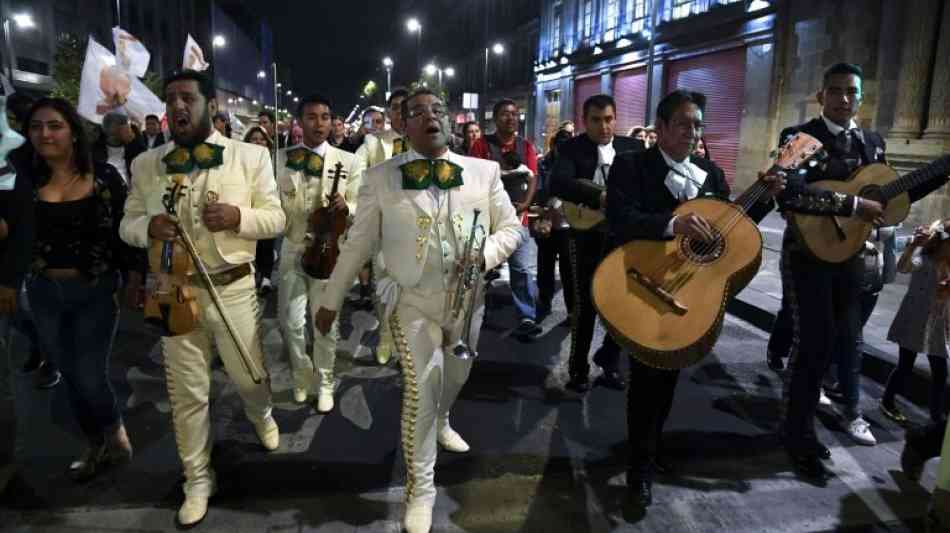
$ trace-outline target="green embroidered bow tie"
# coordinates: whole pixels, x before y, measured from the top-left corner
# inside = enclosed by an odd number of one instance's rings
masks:
[[[324,162],[324,158],[318,154],[304,147],[288,150],[286,167],[296,171],[302,171],[306,176],[313,177],[322,177]]]
[[[418,159],[403,164],[399,167],[402,172],[402,181],[403,189],[414,190],[423,190],[434,184],[441,189],[446,190],[463,185],[462,169],[459,165],[443,159],[434,160],[424,159]]]
[[[188,174],[196,168],[203,169],[208,169],[220,166],[223,162],[223,146],[203,142],[191,148],[181,146],[177,147],[166,155],[162,160],[166,166],[166,172],[170,174]]]

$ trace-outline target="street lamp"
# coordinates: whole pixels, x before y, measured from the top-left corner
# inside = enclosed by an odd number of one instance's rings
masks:
[[[23,30],[28,30],[36,27],[35,23],[31,15],[26,13],[17,13],[3,20],[3,30],[8,59],[7,61],[8,67],[8,76],[11,83],[13,83],[13,73],[15,57],[10,28],[10,21],[12,20],[18,29]]]
[[[483,88],[483,100],[486,105],[487,103],[487,94],[489,83],[488,84],[489,66],[489,47],[486,46],[484,50],[484,65]],[[505,51],[504,44],[497,42],[490,48],[495,55],[501,56]]]
[[[266,78],[266,74],[264,70],[260,70],[257,75],[258,79],[264,79]]]
[[[417,69],[421,64],[421,50],[422,28],[421,24],[417,18],[413,17],[407,21],[407,28],[410,33],[417,33]]]
[[[445,69],[445,73],[447,77],[451,78],[454,77],[455,73],[455,69],[453,67],[449,67]]]
[[[212,43],[214,47],[218,48],[222,48],[226,46],[227,42],[223,35],[218,34],[214,36]]]
[[[392,68],[394,64],[392,58],[388,56],[383,58],[382,62],[386,70],[387,76],[387,100],[391,91],[391,74]]]
[[[292,90],[288,90],[287,92],[286,90],[286,95],[289,96],[290,96],[294,93],[293,92]]]

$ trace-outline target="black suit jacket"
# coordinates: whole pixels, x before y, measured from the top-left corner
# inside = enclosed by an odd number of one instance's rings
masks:
[[[124,154],[126,166],[126,174],[131,182],[132,173],[131,172],[131,167],[133,160],[147,149],[144,139],[140,137],[136,137],[133,141],[126,145],[124,150]],[[108,152],[104,134],[100,136],[93,147],[92,152],[93,160],[102,163],[108,163]]]
[[[638,239],[663,240],[669,238],[664,235],[674,211],[681,203],[668,189],[664,182],[670,170],[658,148],[655,146],[645,151],[618,155],[611,169],[608,180],[606,217],[610,227],[611,239],[616,246]],[[710,160],[691,156],[690,161],[708,173],[697,197],[713,197],[729,201],[730,188],[721,169]],[[771,209],[771,203],[759,202],[748,211],[749,216],[758,223]]]
[[[551,172],[550,180],[551,194],[564,200],[589,206],[596,209],[600,208],[600,192],[591,187],[589,183],[577,180],[592,180],[597,169],[599,159],[598,145],[584,133],[567,141],[558,150],[558,156]],[[623,136],[615,136],[612,142],[617,157],[643,151],[644,147],[643,141]]]
[[[142,140],[144,145],[146,149],[156,148],[164,144],[165,140],[164,133],[160,131],[156,136],[154,144],[151,148],[148,145],[148,137],[145,135],[142,136]]]

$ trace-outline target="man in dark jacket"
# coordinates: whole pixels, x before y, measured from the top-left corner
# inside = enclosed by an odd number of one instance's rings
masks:
[[[563,200],[597,209],[604,209],[607,181],[614,159],[623,154],[643,151],[643,141],[614,134],[616,105],[612,97],[605,95],[594,95],[583,103],[584,133],[565,142],[559,149],[550,180],[551,194]],[[596,314],[591,298],[590,285],[595,269],[608,251],[608,225],[603,222],[588,230],[570,229],[568,239],[570,260],[574,270],[573,281],[572,339],[569,366],[570,379],[566,387],[576,392],[583,393],[589,389],[589,371],[588,354],[593,336]],[[622,390],[625,385],[619,369],[620,348],[610,335],[606,335],[602,345],[593,358],[594,363],[604,369],[600,382],[609,388]]]
[[[102,128],[102,133],[93,147],[93,159],[97,162],[103,162],[112,164],[123,178],[127,186],[131,186],[131,165],[135,157],[146,150],[144,142],[133,133],[128,116],[120,113],[109,113],[103,117]]]

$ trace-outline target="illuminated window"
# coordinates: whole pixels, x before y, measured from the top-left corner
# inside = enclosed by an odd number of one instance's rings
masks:
[[[626,0],[625,20],[629,27],[629,32],[635,34],[643,31],[646,25],[647,11],[647,0]]]
[[[590,39],[592,35],[593,25],[593,0],[584,0],[583,4],[582,21],[582,37],[585,41]]]
[[[604,40],[609,42],[614,40],[617,36],[618,32],[617,32],[619,21],[619,0],[607,0],[606,11],[606,30],[604,34]]]

